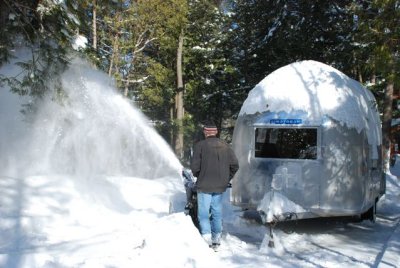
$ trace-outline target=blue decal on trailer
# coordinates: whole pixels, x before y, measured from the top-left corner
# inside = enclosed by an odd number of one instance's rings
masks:
[[[302,123],[302,119],[270,119],[270,124],[300,124]]]

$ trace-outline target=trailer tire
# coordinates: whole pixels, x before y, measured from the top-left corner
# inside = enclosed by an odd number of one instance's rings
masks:
[[[376,220],[376,213],[377,201],[375,201],[373,205],[373,206],[370,207],[365,213],[361,214],[361,220],[369,220],[374,223]]]
[[[395,165],[396,161],[396,157],[395,156],[391,156],[393,157],[390,157],[390,167],[393,167]]]

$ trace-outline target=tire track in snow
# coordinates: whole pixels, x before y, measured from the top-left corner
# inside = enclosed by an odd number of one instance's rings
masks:
[[[285,251],[288,254],[299,260],[308,262],[316,265],[316,267],[327,267],[321,262],[326,261],[327,256],[331,256],[332,260],[340,258],[340,264],[346,264],[350,267],[380,267],[380,265],[384,265],[386,267],[398,267],[398,265],[400,258],[398,254],[399,248],[398,243],[400,235],[400,217],[390,218],[386,218],[379,215],[376,220],[382,224],[386,220],[385,226],[386,225],[385,231],[382,235],[386,236],[386,239],[381,239],[381,247],[375,254],[371,255],[370,261],[367,259],[362,259],[344,253],[339,250],[331,248],[323,244],[318,244],[310,239],[315,235],[310,233],[305,232],[309,237],[305,239],[306,243],[305,250],[300,253],[286,246]],[[346,226],[341,234],[347,235],[352,233],[353,229],[347,227],[351,226]],[[340,234],[335,232],[329,234],[334,236]],[[378,230],[374,228],[376,232],[382,232]],[[361,240],[361,248],[364,244]],[[325,256],[321,260],[319,256]],[[365,235],[369,235],[368,231]]]
[[[392,264],[387,261],[384,260],[385,253],[390,254],[389,251],[393,250],[392,248],[391,241],[394,241],[395,236],[396,236],[400,235],[400,217],[398,217],[393,219],[387,218],[383,218],[385,219],[390,221],[390,220],[394,222],[394,227],[390,234],[388,238],[385,242],[382,248],[382,249],[377,256],[374,263],[373,267],[378,267],[379,263],[383,263],[389,266],[396,267],[397,267],[398,263],[396,264]],[[398,249],[394,254],[398,255]]]

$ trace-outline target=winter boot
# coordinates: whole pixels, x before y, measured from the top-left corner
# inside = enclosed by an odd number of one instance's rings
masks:
[[[221,241],[221,233],[215,233],[217,234],[213,234],[212,237],[212,242],[213,244],[217,244],[219,245]]]
[[[220,244],[221,243],[212,243],[212,245],[210,245],[210,249],[211,248],[216,252],[219,250]]]
[[[216,251],[217,251],[220,245],[221,239],[221,233],[217,233],[212,235],[212,243],[210,247]]]

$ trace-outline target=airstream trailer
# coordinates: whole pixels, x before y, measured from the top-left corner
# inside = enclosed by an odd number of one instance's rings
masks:
[[[239,161],[239,169],[232,182],[231,201],[234,205],[259,211],[266,223],[291,219],[356,215],[374,220],[377,202],[385,190],[385,177],[383,172],[381,148],[381,124],[374,96],[360,84],[332,67],[316,61],[302,61],[285,66],[271,73],[252,89],[243,104],[235,125],[232,144]]]

